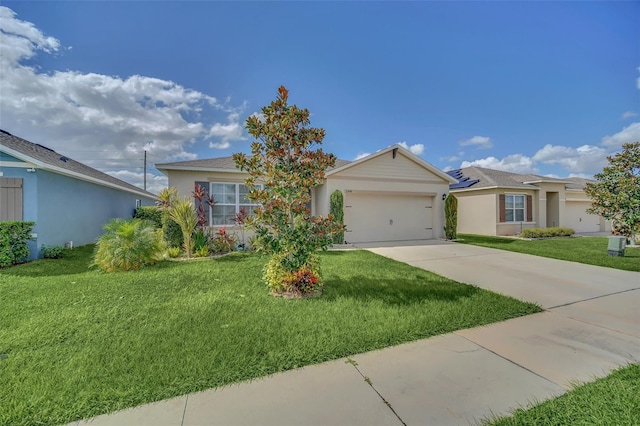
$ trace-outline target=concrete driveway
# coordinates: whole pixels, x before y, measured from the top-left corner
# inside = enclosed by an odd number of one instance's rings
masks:
[[[470,284],[525,301],[534,302],[547,309],[632,290],[640,288],[640,273],[626,271],[552,259],[488,248],[442,241],[432,241],[427,244],[417,245],[413,242],[391,244],[384,247],[362,246],[373,252],[444,276],[460,282]]]

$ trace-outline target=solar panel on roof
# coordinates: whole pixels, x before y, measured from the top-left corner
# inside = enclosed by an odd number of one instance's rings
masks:
[[[456,189],[467,188],[479,182],[481,180],[477,179],[472,180],[468,177],[465,177],[461,169],[457,169],[446,172],[451,176],[458,180],[459,182],[455,184],[449,185],[450,189]]]

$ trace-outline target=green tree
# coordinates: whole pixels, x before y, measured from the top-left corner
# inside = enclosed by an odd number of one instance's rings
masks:
[[[318,275],[314,253],[317,249],[326,249],[331,242],[332,235],[344,229],[331,217],[312,216],[309,207],[311,200],[311,189],[325,182],[325,170],[335,165],[336,157],[315,146],[321,144],[325,134],[324,129],[310,127],[309,111],[288,103],[288,90],[281,85],[276,100],[262,108],[262,116],[251,115],[246,122],[247,131],[256,139],[251,146],[251,157],[241,153],[234,154],[233,158],[238,168],[250,174],[245,183],[249,189],[248,198],[259,205],[246,221],[247,228],[254,230],[256,248],[272,255],[272,268],[282,270],[283,274],[272,274],[268,276],[288,276],[287,282],[295,288],[296,283],[292,276]],[[284,283],[268,282],[270,288],[277,290]]]
[[[586,212],[593,214],[597,214],[612,221],[622,233],[634,243],[636,234],[640,227],[640,142],[622,144],[623,151],[607,158],[609,164],[605,166],[602,172],[595,175],[596,182],[586,184],[585,193],[591,198],[592,205]]]
[[[450,193],[445,200],[445,238],[452,240],[457,238],[457,231],[458,203],[457,199],[454,195]]]

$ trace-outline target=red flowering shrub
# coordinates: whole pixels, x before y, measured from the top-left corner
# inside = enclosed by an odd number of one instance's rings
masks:
[[[319,288],[320,280],[319,274],[315,271],[304,265],[302,268],[295,272],[286,276],[284,285],[286,292],[305,294],[311,293]]]

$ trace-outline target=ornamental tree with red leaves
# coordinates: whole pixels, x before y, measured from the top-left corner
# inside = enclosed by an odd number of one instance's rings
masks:
[[[254,230],[257,248],[277,257],[285,270],[294,273],[309,264],[309,259],[317,249],[326,249],[331,243],[333,235],[343,230],[343,225],[337,223],[331,215],[326,217],[312,216],[309,208],[312,189],[325,181],[325,171],[335,165],[336,158],[333,154],[325,153],[320,147],[325,136],[325,129],[310,127],[310,111],[288,104],[288,90],[281,85],[276,100],[261,109],[261,116],[253,115],[246,120],[247,132],[257,139],[252,143],[250,156],[240,153],[234,154],[233,158],[238,168],[249,173],[246,184],[249,189],[248,198],[258,205],[252,216],[246,219],[247,227]]]

